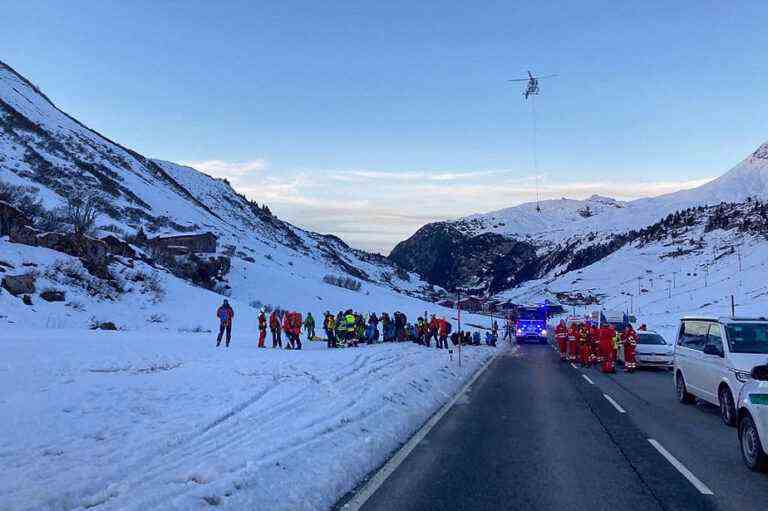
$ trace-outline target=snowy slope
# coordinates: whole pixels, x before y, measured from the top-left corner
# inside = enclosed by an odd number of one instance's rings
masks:
[[[413,308],[423,310],[423,304],[417,298],[433,295],[433,290],[416,275],[404,271],[385,258],[350,248],[337,238],[306,231],[281,220],[231,188],[227,181],[213,178],[190,167],[144,157],[90,129],[63,112],[25,78],[0,61],[0,183],[25,186],[47,211],[63,205],[68,194],[78,190],[96,190],[108,198],[108,205],[98,218],[99,235],[118,233],[119,238],[132,235],[143,229],[149,237],[212,231],[218,238],[218,254],[231,258],[232,268],[220,287],[241,306],[259,302],[285,308],[337,309],[357,306],[384,310],[387,303],[418,304]],[[11,265],[4,270],[14,275],[33,270],[39,274],[38,291],[48,287],[67,291],[70,299],[83,304],[86,310],[43,302],[34,296],[34,311],[18,300],[0,291],[0,318],[23,318],[32,325],[63,324],[68,326],[85,325],[96,310],[101,317],[113,317],[123,328],[141,328],[147,315],[122,314],[128,305],[142,309],[163,308],[171,317],[184,311],[170,302],[206,304],[192,309],[207,316],[220,296],[176,279],[161,267],[141,269],[159,275],[168,293],[163,301],[148,300],[130,280],[133,262],[121,260],[110,268],[127,290],[110,298],[118,307],[73,286],[46,278],[57,261],[76,266],[79,262],[61,253],[13,244],[0,238],[0,260]],[[350,276],[362,283],[362,290],[354,292],[323,283],[324,276]],[[184,318],[169,319],[177,328]]]
[[[516,237],[530,237],[542,241],[561,241],[567,238],[590,232],[621,232],[644,227],[675,211],[693,206],[742,201],[748,197],[759,198],[768,198],[768,142],[732,169],[717,179],[693,189],[680,191],[655,197],[625,202],[606,197],[594,196],[584,200],[567,199],[547,200],[540,203],[541,212],[536,210],[536,203],[528,203],[488,213],[472,215],[455,221],[455,225],[464,232],[473,235],[489,232]]]
[[[502,293],[500,297],[519,303],[537,302],[546,299],[563,301],[569,313],[583,314],[591,310],[634,311],[640,322],[662,332],[670,340],[674,339],[679,318],[685,314],[731,315],[730,295],[734,296],[737,315],[768,316],[768,218],[761,214],[750,219],[748,232],[736,225],[725,228],[707,228],[707,218],[713,215],[716,208],[708,208],[696,215],[702,222],[631,242],[598,262],[584,268],[527,282],[517,288]],[[758,207],[753,203],[744,203],[731,206],[730,218],[743,225],[750,209]],[[597,303],[589,303],[591,298],[597,299]]]

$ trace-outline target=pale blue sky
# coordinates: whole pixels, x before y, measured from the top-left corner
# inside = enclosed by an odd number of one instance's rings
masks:
[[[630,197],[663,192],[722,173],[768,139],[768,29],[768,2],[663,1],[475,2],[380,1],[334,2],[299,1],[259,2],[49,2],[30,0],[4,4],[0,58],[39,85],[59,106],[92,127],[148,156],[196,164],[212,173],[229,176],[237,187],[269,206],[282,217],[306,227],[336,233],[354,245],[386,251],[425,221],[509,206],[536,196],[533,175],[540,174],[544,197],[583,196],[596,192]],[[532,167],[531,109],[519,95],[523,85],[506,82],[528,70],[560,76],[542,83],[542,95],[537,99],[539,167]]]

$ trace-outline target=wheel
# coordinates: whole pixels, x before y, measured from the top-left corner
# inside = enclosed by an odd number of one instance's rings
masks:
[[[692,394],[688,393],[684,378],[681,373],[678,373],[676,377],[676,389],[679,402],[683,404],[691,404],[695,402],[695,398]]]
[[[722,386],[718,393],[720,408],[720,413],[723,423],[730,427],[736,427],[736,414],[734,400],[730,389],[726,386]]]
[[[750,470],[762,472],[768,471],[768,457],[764,451],[762,446],[757,428],[751,416],[747,413],[741,420],[739,426],[739,440],[742,457],[744,462]]]

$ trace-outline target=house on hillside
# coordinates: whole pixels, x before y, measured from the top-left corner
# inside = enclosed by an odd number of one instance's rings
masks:
[[[157,237],[148,241],[151,246],[176,253],[184,249],[190,253],[215,253],[217,250],[217,237],[210,232],[199,234],[191,234],[161,237]]]
[[[481,298],[473,296],[468,297],[463,299],[458,302],[458,307],[462,310],[472,312],[482,312],[485,302],[486,301]]]

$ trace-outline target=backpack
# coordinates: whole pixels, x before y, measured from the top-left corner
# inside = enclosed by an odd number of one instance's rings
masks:
[[[451,322],[446,322],[446,331],[449,336],[452,332],[452,326]]]

